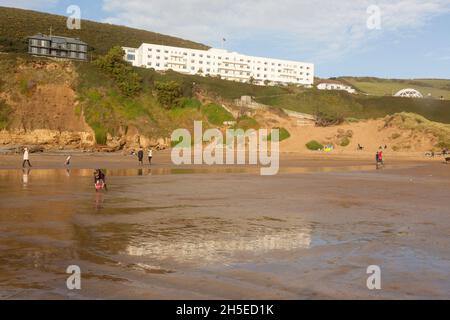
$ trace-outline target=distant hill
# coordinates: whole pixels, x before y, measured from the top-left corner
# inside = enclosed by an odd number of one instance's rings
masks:
[[[408,88],[412,88],[417,90],[425,96],[430,94],[435,98],[440,98],[442,95],[446,100],[450,100],[450,79],[384,79],[372,77],[341,77],[336,80],[340,80],[349,84],[359,91],[370,95],[381,96],[391,96],[402,89]]]
[[[58,35],[72,37],[77,37],[88,43],[91,49],[94,54],[103,54],[115,45],[135,47],[139,46],[144,42],[176,46],[197,49],[208,49],[208,46],[190,41],[157,33],[127,27],[95,22],[82,19],[81,30],[69,30],[66,26],[67,17],[27,10],[18,9],[14,8],[0,7],[0,51],[7,52],[16,52],[18,53],[27,51],[27,37],[38,33],[48,34],[51,27],[54,35]]]

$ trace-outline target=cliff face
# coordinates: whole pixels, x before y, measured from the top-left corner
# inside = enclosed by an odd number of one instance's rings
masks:
[[[95,133],[85,120],[82,107],[75,89],[78,80],[78,76],[75,66],[70,62],[66,62],[47,60],[13,60],[0,60],[0,71],[6,76],[2,78],[0,85],[0,99],[10,109],[7,126],[0,128],[0,145],[9,146],[38,145],[48,149],[71,149],[75,148],[84,149],[92,149],[96,147]],[[107,151],[116,151],[124,148],[128,149],[151,146],[163,148],[166,144],[166,140],[157,138],[152,139],[140,135],[139,130],[130,125],[126,130],[119,130],[115,136],[108,134],[106,146],[101,147]]]
[[[5,77],[3,81],[0,97],[11,110],[7,127],[0,131],[0,144],[7,145],[42,145],[49,148],[73,147],[78,148],[83,148],[95,145],[95,141],[92,130],[85,122],[82,113],[76,111],[78,103],[76,94],[72,87],[77,76],[70,62],[61,63],[42,61],[24,62],[16,61],[16,63],[2,66]]]

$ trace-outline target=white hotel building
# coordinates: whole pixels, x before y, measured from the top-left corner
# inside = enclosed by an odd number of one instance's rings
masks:
[[[143,43],[139,48],[122,47],[125,52],[125,60],[129,62],[134,66],[139,67],[152,68],[158,71],[163,71],[171,69],[177,72],[194,75],[198,74],[202,75],[219,76],[223,79],[241,82],[249,82],[252,77],[255,84],[264,85],[285,84],[291,84],[307,86],[311,86],[314,82],[314,64],[309,63],[249,56],[220,49],[199,50]]]

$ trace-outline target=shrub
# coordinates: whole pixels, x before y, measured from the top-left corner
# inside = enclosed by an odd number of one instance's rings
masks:
[[[200,109],[202,105],[200,101],[196,99],[192,98],[181,98],[177,103],[177,107],[184,108],[191,108]]]
[[[280,142],[287,139],[291,136],[287,129],[283,128],[273,128],[275,129],[279,129],[279,138],[278,142]],[[267,138],[267,141],[272,141],[272,136],[270,133]]]
[[[338,125],[343,123],[345,119],[344,118],[343,116],[337,113],[333,113],[317,112],[315,115],[316,121],[316,125],[321,127],[325,127]]]
[[[340,142],[340,146],[345,147],[349,145],[351,141],[350,140],[348,137],[343,137]]]
[[[133,69],[123,58],[125,53],[121,47],[117,46],[112,48],[106,55],[100,57],[93,63],[97,66],[112,77],[119,88],[123,94],[127,96],[131,96],[136,94],[140,92],[142,88],[141,85],[142,79]]]
[[[244,116],[239,117],[235,126],[235,129],[242,129],[246,131],[246,130],[253,129],[259,129],[259,123],[254,119],[248,116],[244,115]]]
[[[107,139],[107,129],[99,125],[93,125],[92,128],[94,130],[95,134],[95,139],[97,144],[102,145],[106,145]]]
[[[155,81],[155,88],[157,95],[158,101],[161,105],[167,109],[172,108],[179,100],[182,96],[182,91],[181,87],[177,82],[173,81]]]
[[[306,144],[306,146],[308,149],[309,150],[315,151],[323,149],[325,147],[322,144],[314,140],[311,141]]]

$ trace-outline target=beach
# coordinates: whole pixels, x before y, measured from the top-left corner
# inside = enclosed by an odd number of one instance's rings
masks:
[[[260,176],[256,166],[215,167],[201,166],[174,167],[170,162],[170,153],[165,151],[154,155],[154,166],[139,166],[135,157],[118,154],[77,154],[72,157],[72,166],[68,171],[64,166],[65,154],[31,155],[32,171],[22,171],[20,155],[0,156],[0,299],[243,299],[447,299],[450,292],[450,206],[448,200],[450,181],[450,167],[438,159],[428,160],[417,157],[386,157],[386,168],[376,171],[372,155],[282,154],[280,173],[274,176]],[[93,191],[92,168],[106,168],[109,191],[104,194]],[[81,290],[68,290],[66,269],[72,265],[79,266],[81,271]],[[369,265],[378,265],[381,271],[381,290],[369,290],[366,284]]]

